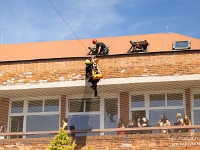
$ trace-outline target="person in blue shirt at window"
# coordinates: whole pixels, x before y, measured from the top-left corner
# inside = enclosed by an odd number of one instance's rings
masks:
[[[182,120],[181,115],[182,114],[178,113],[176,115],[177,120],[174,122],[174,126],[183,126],[183,118]],[[179,133],[183,131],[180,129],[174,129],[175,134],[176,133]]]

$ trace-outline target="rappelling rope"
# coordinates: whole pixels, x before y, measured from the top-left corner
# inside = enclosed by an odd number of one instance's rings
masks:
[[[79,38],[72,29],[67,22],[62,16],[53,4],[50,0],[48,0],[51,5],[52,5],[55,10],[59,15],[65,23],[76,37],[82,45],[86,50],[87,52],[88,50],[85,46],[81,41]]]

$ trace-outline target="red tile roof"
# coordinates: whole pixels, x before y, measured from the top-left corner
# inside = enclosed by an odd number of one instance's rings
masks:
[[[82,57],[86,56],[89,51],[87,48],[92,46],[93,48],[92,39],[79,39],[82,41],[76,40],[57,41],[41,42],[28,43],[14,44],[4,44],[0,45],[0,61],[14,61],[23,60],[44,59],[54,58],[75,57]],[[134,35],[128,36],[110,37],[102,38],[98,38],[97,40],[105,43],[110,48],[109,54],[122,54],[127,52],[131,46],[130,41],[142,41],[146,40],[149,44],[148,52],[165,51],[172,51],[172,43],[175,41],[191,41],[191,49],[200,49],[200,39],[197,39],[179,34],[175,33],[161,33],[159,34]]]

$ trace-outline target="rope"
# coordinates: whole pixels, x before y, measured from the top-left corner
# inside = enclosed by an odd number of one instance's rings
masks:
[[[51,5],[52,5],[55,10],[59,15],[68,27],[76,37],[82,45],[86,50],[87,52],[88,50],[78,37],[69,25],[59,12],[50,0],[48,0]]]

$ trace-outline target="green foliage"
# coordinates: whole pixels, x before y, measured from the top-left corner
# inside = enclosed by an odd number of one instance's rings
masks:
[[[62,128],[60,128],[60,132],[56,135],[51,144],[49,148],[47,149],[50,150],[74,150],[74,149],[77,145],[73,142],[72,144],[70,138],[68,137],[68,133]]]
[[[92,147],[90,146],[86,149],[88,150],[92,150]]]

